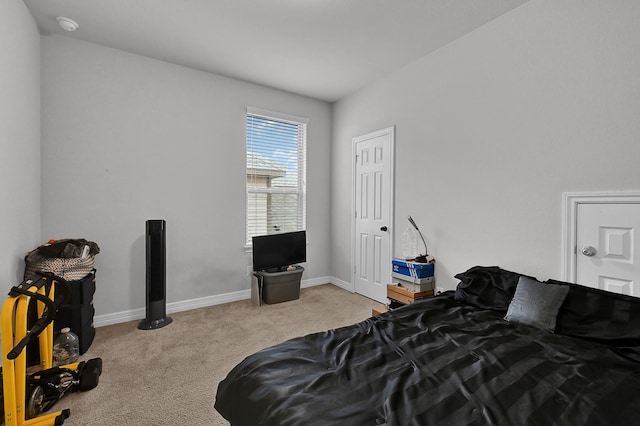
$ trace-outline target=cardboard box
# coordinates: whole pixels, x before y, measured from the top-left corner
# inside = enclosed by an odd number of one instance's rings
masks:
[[[427,284],[431,284],[435,283],[435,278],[436,277],[432,276],[425,278],[419,278],[411,277],[398,273],[392,272],[392,278],[393,276],[395,282],[395,280],[401,280],[405,282],[408,282],[419,285]]]
[[[388,311],[388,308],[385,306],[381,306],[383,307],[373,308],[372,311],[372,316],[375,316],[384,313]]]
[[[397,259],[392,259],[392,272],[403,275],[413,278],[426,278],[434,276],[434,263],[420,263],[408,261]]]
[[[413,303],[417,300],[425,299],[434,296],[434,290],[429,290],[420,292],[416,292],[412,291],[400,286],[392,284],[387,284],[387,297],[394,300],[407,304]]]
[[[414,279],[400,274],[392,273],[393,284],[398,284],[403,287],[409,290],[416,292],[421,292],[429,290],[435,290],[435,278],[433,277],[418,279]]]

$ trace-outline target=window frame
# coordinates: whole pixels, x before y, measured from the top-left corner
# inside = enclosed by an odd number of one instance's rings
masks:
[[[249,194],[253,193],[276,194],[281,194],[294,193],[298,195],[297,211],[296,216],[296,230],[306,230],[306,183],[308,134],[307,127],[310,120],[306,117],[278,112],[247,106],[245,117],[245,157],[248,158],[250,153],[248,144],[250,130],[248,121],[250,116],[294,125],[301,126],[302,135],[298,140],[298,145],[297,184],[295,188],[268,187],[262,188],[250,187],[249,180],[249,166],[248,162],[245,174],[245,248],[248,252],[252,250],[252,242],[251,237],[254,235],[249,235],[250,226],[249,207]]]

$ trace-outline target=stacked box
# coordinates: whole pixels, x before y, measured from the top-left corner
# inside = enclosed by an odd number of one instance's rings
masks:
[[[401,304],[410,304],[416,302],[414,301],[425,299],[434,296],[434,290],[429,290],[422,292],[417,292],[411,291],[398,285],[388,284],[387,287],[387,297],[391,300],[390,307],[391,308],[395,307],[393,303],[395,301]]]
[[[397,259],[392,259],[392,265],[393,269],[392,270],[394,273],[406,276],[408,280],[408,278],[428,278],[434,276],[434,263],[420,263],[408,261]]]
[[[431,290],[435,290],[434,263],[422,263],[414,262],[398,259],[392,259],[392,277],[394,282],[412,291],[421,292]]]
[[[421,292],[429,290],[435,290],[435,277],[421,278],[414,278],[408,277],[404,275],[396,273],[392,273],[393,283],[398,284],[403,287],[415,292]]]

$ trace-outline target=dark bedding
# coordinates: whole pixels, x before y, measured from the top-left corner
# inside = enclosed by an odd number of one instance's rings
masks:
[[[640,363],[634,360],[640,351],[636,341],[627,337],[618,348],[615,339],[606,343],[554,333],[504,320],[504,310],[481,308],[459,300],[459,296],[450,292],[438,297],[417,302],[351,326],[293,339],[251,355],[234,368],[219,385],[214,407],[233,425],[595,425],[640,425]]]

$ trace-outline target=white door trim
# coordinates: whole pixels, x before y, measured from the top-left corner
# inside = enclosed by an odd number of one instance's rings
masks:
[[[562,252],[561,273],[563,281],[574,282],[576,278],[577,256],[577,213],[579,204],[636,204],[640,203],[640,192],[634,191],[613,191],[609,192],[563,192]]]
[[[355,239],[356,219],[356,193],[355,189],[356,183],[356,147],[357,143],[363,140],[372,139],[381,136],[390,135],[390,160],[389,192],[390,190],[389,199],[389,234],[389,253],[393,254],[394,234],[394,216],[395,172],[395,126],[391,126],[386,128],[352,138],[352,153],[351,158],[352,162],[351,207],[351,280],[352,291],[355,292],[356,288],[356,243]]]

